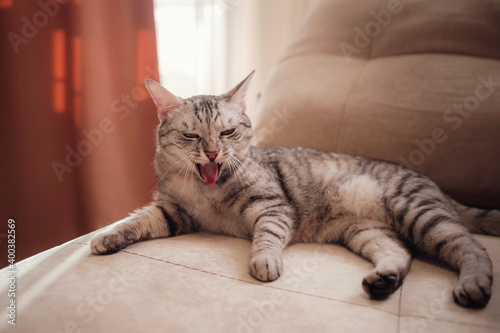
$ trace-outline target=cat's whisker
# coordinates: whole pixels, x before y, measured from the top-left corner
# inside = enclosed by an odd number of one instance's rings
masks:
[[[252,179],[256,181],[260,184],[267,187],[266,183],[261,180],[256,174],[244,165],[243,166],[243,161],[239,160],[236,156],[235,158],[240,162],[240,166],[248,173],[250,173],[248,174],[254,178]],[[269,178],[269,180],[272,180],[272,178]]]
[[[251,183],[250,179],[249,181],[246,174],[248,173],[249,175],[254,177],[254,179],[252,179],[260,185],[265,186],[268,191],[272,191],[271,190],[267,184],[263,183],[262,182],[259,178],[244,165],[240,162],[240,167],[244,169],[246,172],[241,174],[247,179],[248,184],[252,184]],[[257,186],[261,194],[261,196],[264,196],[264,193],[261,187],[259,186]],[[238,157],[234,157],[235,159],[239,161]]]
[[[234,164],[233,164],[234,162],[231,155],[226,160],[227,165],[228,165],[229,170],[229,174],[238,176],[236,172],[236,168]]]
[[[187,180],[188,173],[187,172],[192,167],[192,163],[189,163],[189,162],[185,165],[188,166],[186,171],[184,174],[184,181],[180,195],[180,197],[182,197],[185,187]]]
[[[186,158],[182,158],[175,163],[166,171],[165,172],[162,176],[158,181],[148,193],[148,195],[153,191],[164,178],[172,168],[180,162]]]
[[[238,161],[239,165],[239,168],[243,169],[245,172],[241,174],[246,178],[248,183],[250,183],[250,181],[248,180],[247,173],[249,177],[253,177],[250,179],[257,182],[259,182],[259,180],[257,176],[253,173],[245,166],[243,164],[237,157],[234,157],[235,160]]]
[[[240,157],[244,159],[246,161],[248,161],[252,163],[262,170],[269,178],[269,180],[278,179],[284,182],[285,180],[281,178],[277,175],[273,174],[268,170],[267,170],[254,161],[252,159],[241,154],[235,153],[236,154]]]
[[[230,168],[231,169],[233,170],[233,174],[236,175],[237,179],[240,183],[242,185],[244,185],[244,183],[239,173],[238,165],[238,161],[236,160],[234,156],[230,156],[227,161]]]
[[[241,176],[239,171],[239,167],[241,164],[233,157],[232,156],[232,160],[234,164],[234,173],[237,177],[241,185],[243,185],[245,184]]]
[[[175,182],[175,181],[179,175],[184,169],[185,168],[189,166],[190,161],[188,160],[186,164],[178,171],[176,175],[171,182],[171,183],[168,190],[167,191],[166,195],[168,196],[170,194],[170,190],[171,190],[173,185]],[[182,160],[187,160],[187,158],[186,158]]]
[[[256,166],[264,172],[269,178],[269,180],[272,180],[277,179],[284,182],[286,181],[278,176],[279,175],[274,174],[270,171],[264,168],[260,165],[250,158],[245,156],[241,156],[247,161],[248,161]]]

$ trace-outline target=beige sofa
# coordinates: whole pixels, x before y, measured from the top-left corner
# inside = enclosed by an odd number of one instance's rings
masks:
[[[498,1],[411,1],[407,2],[325,0],[317,2],[276,66],[262,95],[256,127],[257,144],[301,145],[379,158],[405,163],[433,177],[448,193],[464,203],[500,208],[500,148],[500,87],[494,82],[500,82],[500,5]],[[250,255],[250,241],[203,233],[137,243],[111,256],[94,256],[89,251],[91,233],[18,263],[14,274],[3,268],[2,275],[15,277],[16,326],[8,324],[10,280],[1,279],[0,286],[3,313],[0,322],[0,332],[394,332],[498,332],[500,328],[500,286],[495,282],[491,301],[484,310],[459,308],[452,300],[451,289],[457,278],[454,272],[428,258],[416,258],[408,276],[400,289],[385,301],[371,301],[361,288],[362,277],[371,269],[371,264],[345,249],[335,245],[295,244],[284,251],[285,271],[281,278],[271,283],[260,283],[249,275],[247,265]],[[485,245],[494,263],[496,281],[500,280],[500,238],[477,235],[477,239]],[[467,116],[449,110],[457,103],[471,103],[478,100],[478,107]]]

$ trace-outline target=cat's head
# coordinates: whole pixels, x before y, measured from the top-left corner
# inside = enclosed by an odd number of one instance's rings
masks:
[[[252,131],[249,119],[245,113],[246,109],[245,98],[248,86],[254,73],[253,71],[248,77],[227,93],[219,96],[201,95],[188,98],[179,98],[153,80],[146,81],[147,88],[157,108],[160,125],[158,129],[157,164],[164,165],[172,173],[185,173],[208,185],[214,185],[222,174],[227,175],[244,159],[252,137]],[[162,173],[168,171],[162,169]]]

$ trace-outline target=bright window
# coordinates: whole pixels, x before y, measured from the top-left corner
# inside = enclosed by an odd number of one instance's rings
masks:
[[[160,78],[161,83],[173,93],[181,97],[187,97],[198,94],[216,94],[223,93],[226,88],[227,75],[226,18],[221,2],[213,0],[155,0],[155,20],[158,51]]]

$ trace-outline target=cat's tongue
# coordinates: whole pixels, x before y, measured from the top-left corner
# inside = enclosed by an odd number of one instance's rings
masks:
[[[213,162],[204,165],[200,165],[201,174],[207,185],[214,185],[216,182],[218,174],[218,163]]]

